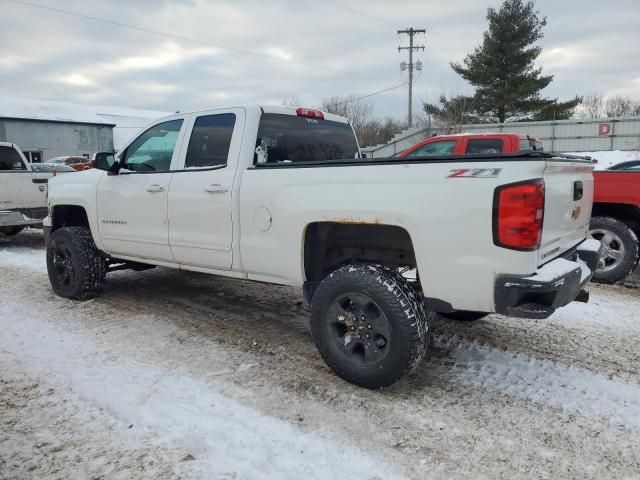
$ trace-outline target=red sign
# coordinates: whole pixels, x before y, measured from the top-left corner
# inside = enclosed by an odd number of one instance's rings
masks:
[[[612,123],[602,123],[598,124],[598,135],[601,136],[607,136],[611,134],[612,127]]]

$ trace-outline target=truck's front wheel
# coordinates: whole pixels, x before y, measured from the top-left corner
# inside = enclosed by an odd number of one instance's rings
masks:
[[[311,325],[315,344],[326,363],[338,376],[351,383],[368,388],[382,388],[392,385],[410,374],[418,365],[426,353],[428,341],[428,316],[420,297],[396,271],[379,265],[357,264],[343,267],[335,271],[322,281],[315,292],[312,303]]]
[[[56,294],[65,298],[83,300],[98,296],[102,291],[106,275],[107,265],[105,259],[97,249],[88,228],[80,227],[63,227],[54,232],[47,247],[47,266],[50,282]]]
[[[603,252],[598,268],[593,276],[594,280],[605,283],[613,283],[623,279],[635,268],[638,263],[639,246],[637,237],[631,228],[623,222],[613,217],[596,216],[591,219],[590,228],[590,236],[603,244]]]

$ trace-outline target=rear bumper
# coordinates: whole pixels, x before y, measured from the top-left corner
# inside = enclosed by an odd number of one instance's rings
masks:
[[[532,276],[499,275],[495,282],[495,296],[496,312],[514,317],[541,319],[549,317],[555,310],[575,300],[584,302],[588,301],[588,293],[585,288],[597,266],[602,247],[599,241],[590,239],[579,245],[562,258],[558,258],[539,268]]]

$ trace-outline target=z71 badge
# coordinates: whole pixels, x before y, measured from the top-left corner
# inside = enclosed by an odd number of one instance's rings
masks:
[[[503,168],[483,168],[471,169],[467,168],[465,169],[454,169],[450,170],[446,178],[494,178],[498,177]]]

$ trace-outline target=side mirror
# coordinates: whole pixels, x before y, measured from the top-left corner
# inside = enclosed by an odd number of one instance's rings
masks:
[[[112,173],[116,173],[119,169],[119,163],[115,159],[114,153],[110,152],[100,152],[95,154],[93,162],[95,168],[101,170],[106,171]]]
[[[361,154],[361,158],[368,158],[368,154],[363,152]]]

